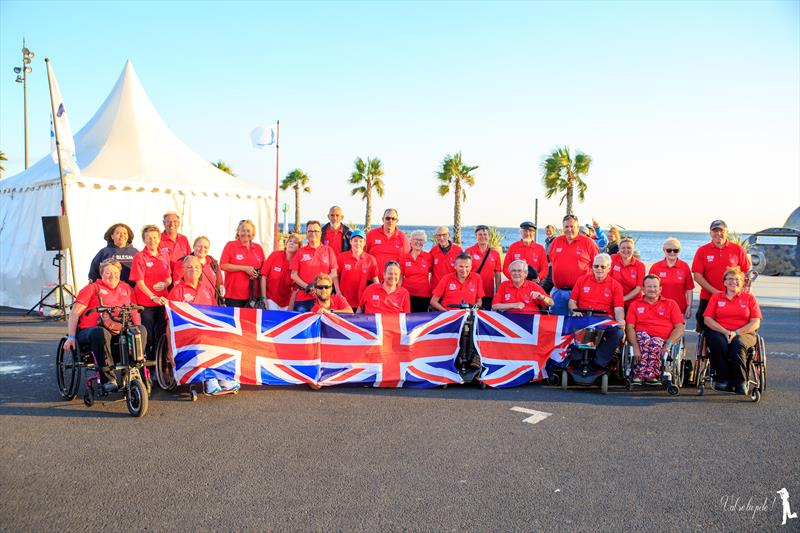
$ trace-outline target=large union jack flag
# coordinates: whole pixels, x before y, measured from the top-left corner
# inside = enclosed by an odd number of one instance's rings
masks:
[[[575,331],[591,326],[612,325],[614,322],[605,317],[568,317],[552,315],[504,313],[477,311],[474,340],[484,368],[479,379],[488,386],[499,388],[518,386],[547,377],[545,366],[549,358],[560,363],[566,356],[566,350],[572,340]]]

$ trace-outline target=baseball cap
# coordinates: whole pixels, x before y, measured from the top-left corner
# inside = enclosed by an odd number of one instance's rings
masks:
[[[522,229],[537,229],[537,227],[533,222],[529,221],[523,221],[520,225],[521,230]]]
[[[727,226],[725,222],[721,220],[715,220],[711,223],[710,228],[710,230],[719,229],[717,228],[727,229]]]
[[[353,230],[350,235],[350,237],[351,241],[354,237],[360,237],[363,239],[367,238],[366,237],[365,233],[361,230],[356,229],[358,230]]]

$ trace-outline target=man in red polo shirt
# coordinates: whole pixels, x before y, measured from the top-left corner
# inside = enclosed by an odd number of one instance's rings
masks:
[[[395,261],[399,262],[402,255],[410,252],[410,244],[408,238],[397,226],[399,220],[397,210],[390,208],[383,213],[383,225],[377,228],[370,230],[367,234],[365,251],[375,257],[377,262],[380,280],[382,281],[383,277],[383,272],[388,261]]]
[[[461,247],[453,243],[450,239],[449,227],[441,226],[436,229],[434,236],[437,243],[429,251],[433,261],[433,266],[431,278],[431,287],[436,287],[441,279],[448,274],[455,272],[454,266],[456,257],[463,252]]]
[[[692,271],[694,279],[701,287],[700,298],[696,315],[696,331],[701,332],[704,327],[703,315],[713,294],[724,290],[723,276],[726,270],[731,267],[738,266],[742,272],[747,273],[751,268],[751,261],[747,254],[741,246],[728,240],[728,231],[726,223],[721,220],[716,220],[711,223],[710,228],[711,241],[697,249],[692,264]]]
[[[351,249],[340,254],[337,258],[337,262],[340,275],[339,283],[343,296],[347,299],[353,309],[357,308],[361,301],[361,297],[370,282],[378,284],[378,270],[375,258],[364,251],[365,241],[365,233],[360,230],[353,230],[350,237]]]
[[[512,261],[519,260],[524,260],[530,266],[536,270],[540,281],[544,279],[548,272],[548,261],[547,254],[543,246],[535,242],[536,225],[533,222],[525,221],[520,224],[520,235],[521,239],[511,244],[508,249],[503,264],[503,271],[507,278],[511,279],[509,267]]]
[[[519,259],[512,262],[509,266],[511,279],[501,283],[493,299],[491,309],[495,311],[532,312],[551,306],[553,301],[537,283],[526,279],[528,271],[526,260]]]
[[[489,228],[484,225],[479,225],[475,227],[476,244],[470,247],[465,250],[472,258],[475,273],[479,275],[483,281],[484,293],[482,309],[490,310],[492,303],[492,299],[495,294],[495,289],[501,285],[501,272],[502,270],[501,259],[498,251],[489,247]]]
[[[173,211],[169,211],[163,215],[164,232],[162,233],[159,248],[160,251],[169,254],[172,270],[176,267],[180,268],[179,261],[184,257],[192,253],[192,249],[186,236],[179,233],[180,219],[179,215]]]
[[[337,294],[342,294],[338,282],[338,263],[334,252],[330,247],[321,243],[321,225],[319,221],[309,220],[306,225],[307,245],[299,248],[290,262],[291,278],[300,289],[295,299],[294,311],[303,312],[309,311],[314,303],[316,294],[313,284],[314,279],[320,274],[329,274],[333,280],[333,284]]]
[[[471,305],[480,304],[484,295],[482,279],[476,274],[471,272],[472,262],[470,255],[463,252],[456,257],[455,264],[455,272],[445,275],[433,291],[433,295],[431,299],[431,307],[439,311],[453,310],[447,306],[452,304],[457,305],[464,303]]]
[[[329,209],[328,218],[329,222],[322,227],[322,243],[331,247],[338,257],[341,253],[350,250],[351,229],[346,225],[342,223],[343,215],[343,210],[338,206],[334,206]]]
[[[338,294],[332,294],[333,282],[335,278],[323,273],[321,273],[312,280],[315,294],[310,312],[319,313],[333,312],[343,314],[352,314],[353,311],[347,300],[342,296]]]
[[[563,217],[563,234],[554,239],[550,247],[550,260],[552,272],[553,289],[550,294],[554,301],[552,312],[556,314],[564,315],[568,313],[568,302],[572,289],[579,278],[591,272],[594,258],[600,251],[591,238],[579,233],[579,223],[577,217],[570,214]]]
[[[605,335],[596,349],[594,363],[597,367],[605,369],[611,361],[614,351],[621,342],[624,335],[625,322],[624,307],[624,298],[621,285],[609,275],[611,264],[611,258],[608,254],[602,253],[593,258],[592,273],[583,276],[577,280],[571,292],[568,306],[572,316],[582,316],[581,312],[575,309],[589,309],[607,314],[616,320],[617,326],[605,330]]]

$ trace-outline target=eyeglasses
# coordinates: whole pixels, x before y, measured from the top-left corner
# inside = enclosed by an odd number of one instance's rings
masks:
[[[510,270],[510,273],[514,274],[515,273],[525,273],[525,270],[519,269],[514,269]]]
[[[591,267],[595,269],[599,269],[603,270],[608,269],[608,266],[606,265],[594,265]]]
[[[321,233],[321,230],[307,230],[306,233],[312,233],[316,234],[317,233]]]
[[[330,285],[315,285],[315,288],[318,290],[330,290],[332,286]]]
[[[390,217],[386,216],[388,217],[384,217],[384,220],[391,221],[396,221],[397,219],[397,217]]]
[[[665,248],[664,251],[667,253],[679,253],[680,251],[680,249],[669,248]]]
[[[449,233],[440,233],[433,235],[436,237],[449,237]]]

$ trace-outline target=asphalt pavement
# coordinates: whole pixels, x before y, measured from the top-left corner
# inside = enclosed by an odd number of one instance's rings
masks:
[[[757,405],[739,396],[709,392],[701,398],[688,388],[675,398],[657,389],[628,391],[614,386],[605,397],[595,389],[562,390],[539,383],[507,390],[484,390],[471,386],[429,390],[353,388],[246,388],[239,395],[189,401],[186,393],[153,392],[148,414],[140,419],[129,418],[124,402],[105,402],[87,409],[80,400],[61,402],[55,383],[54,353],[65,324],[24,318],[15,310],[0,310],[0,531],[276,530],[591,531],[800,531],[800,518],[781,526],[783,504],[776,491],[786,487],[792,511],[800,511],[800,416],[797,409],[800,396],[800,310],[765,307],[762,333],[767,342],[769,378],[767,394]]]

